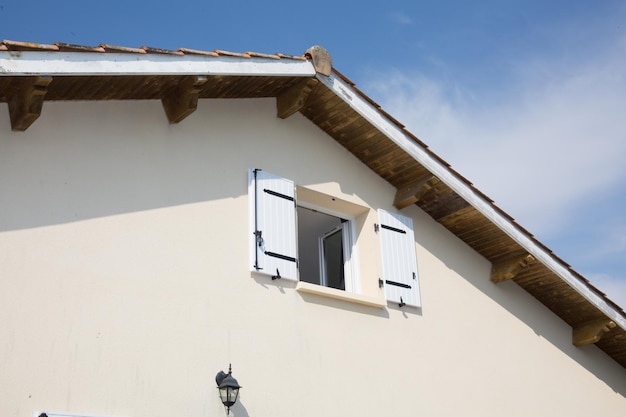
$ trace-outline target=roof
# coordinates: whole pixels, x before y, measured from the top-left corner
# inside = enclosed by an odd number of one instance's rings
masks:
[[[0,102],[8,102],[13,130],[26,130],[39,116],[44,100],[114,100],[161,99],[170,123],[178,123],[194,111],[199,98],[249,98],[276,97],[278,117],[285,118],[298,111],[337,141],[375,172],[397,189],[395,205],[400,208],[415,204],[493,264],[491,280],[495,283],[511,279],[573,328],[572,342],[578,346],[594,343],[626,369],[626,312],[521,226],[390,115],[332,66],[330,56],[323,48],[313,47],[302,56],[248,52],[202,51],[188,49],[168,50],[147,47],[135,48],[105,45],[95,47],[58,43],[50,45],[10,41],[1,41],[0,46]]]

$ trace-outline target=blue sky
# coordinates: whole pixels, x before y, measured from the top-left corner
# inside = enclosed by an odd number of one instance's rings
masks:
[[[32,1],[0,0],[0,39],[45,43],[62,42],[90,45],[109,44],[138,47],[143,45],[169,49],[182,47],[207,50],[251,51],[300,55],[309,47],[320,44],[330,51],[337,68],[530,231],[621,306],[626,307],[626,63],[626,3],[617,0],[489,1],[337,1],[324,3],[288,1],[261,2],[163,1]]]

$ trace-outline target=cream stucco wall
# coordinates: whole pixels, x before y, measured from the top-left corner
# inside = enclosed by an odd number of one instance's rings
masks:
[[[294,290],[296,285],[249,272],[247,170],[256,167],[294,180],[296,184],[371,209],[359,227],[359,264],[362,295],[380,300],[378,241],[373,229],[376,208],[391,210],[395,190],[298,113],[287,120],[276,119],[273,99],[254,100],[201,100],[197,111],[179,125],[168,125],[159,102],[45,103],[42,115],[25,133],[11,132],[6,106],[0,107],[0,416],[29,417],[35,410],[128,417],[209,417],[226,415],[215,389],[214,375],[232,361],[233,373],[243,387],[233,416],[369,416],[392,415],[439,416],[623,416],[626,411],[626,371],[594,346],[572,347],[570,327],[510,281],[495,286],[489,280],[490,264],[414,206],[402,211],[414,221],[423,308],[372,307]]]

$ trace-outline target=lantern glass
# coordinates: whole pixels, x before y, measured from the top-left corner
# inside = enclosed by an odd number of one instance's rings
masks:
[[[223,404],[228,407],[232,406],[236,402],[238,395],[239,387],[233,387],[227,386],[229,387],[220,387],[220,397]]]

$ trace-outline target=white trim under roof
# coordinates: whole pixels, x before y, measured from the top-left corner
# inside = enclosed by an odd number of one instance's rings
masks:
[[[575,290],[623,329],[626,330],[626,318],[603,298],[577,277],[565,266],[501,213],[494,206],[454,173],[445,165],[435,158],[405,133],[402,129],[392,122],[337,75],[333,73],[329,77],[318,74],[317,78],[358,113],[371,123],[397,145],[454,191],[533,256],[562,279]]]
[[[226,56],[183,55],[183,56],[160,54],[117,53],[13,51],[0,51],[0,76],[56,75],[63,76],[133,75],[198,75],[261,76],[291,76],[312,77],[317,73],[311,61],[285,58],[275,59],[253,57],[249,58]]]

